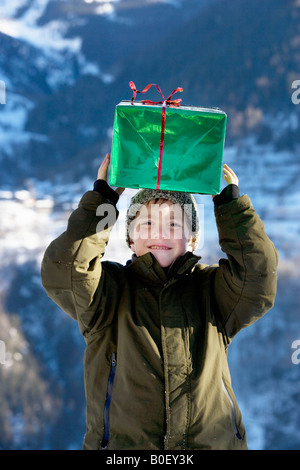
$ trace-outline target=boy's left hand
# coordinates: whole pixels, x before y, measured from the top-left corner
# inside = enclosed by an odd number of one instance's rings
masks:
[[[226,164],[224,164],[223,167],[224,178],[226,182],[228,185],[232,184],[239,185],[239,180],[237,176],[233,170]],[[216,194],[211,196],[213,198],[218,195]]]
[[[238,187],[239,183],[239,180],[237,176],[233,170],[226,164],[224,164],[223,167],[224,178],[227,184],[236,184]]]
[[[236,184],[238,187],[239,183],[239,180],[234,171],[225,163],[223,166],[224,180],[225,180],[227,184]],[[212,194],[212,198],[216,197],[218,195],[216,194]]]

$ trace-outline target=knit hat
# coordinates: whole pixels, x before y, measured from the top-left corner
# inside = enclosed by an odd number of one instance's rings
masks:
[[[130,226],[140,210],[142,205],[152,200],[163,199],[171,201],[174,204],[179,204],[183,209],[192,230],[192,236],[194,240],[194,248],[195,250],[199,242],[200,230],[198,214],[196,202],[193,196],[188,193],[164,190],[146,189],[142,189],[135,194],[132,198],[126,216],[126,242],[130,248],[130,239],[129,234]]]

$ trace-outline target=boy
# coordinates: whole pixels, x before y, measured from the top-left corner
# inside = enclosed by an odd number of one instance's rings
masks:
[[[221,247],[229,259],[221,259],[219,265],[209,266],[199,263],[200,258],[194,255],[199,235],[196,205],[190,194],[167,191],[141,190],[132,199],[127,215],[127,241],[134,253],[132,260],[125,266],[115,262],[101,261],[109,236],[111,227],[104,227],[101,233],[96,233],[102,218],[95,215],[99,204],[116,204],[122,189],[113,190],[106,182],[109,155],[107,155],[99,169],[93,191],[87,192],[80,201],[79,206],[70,217],[67,230],[48,247],[42,265],[42,280],[47,293],[57,304],[77,321],[87,344],[85,355],[85,382],[87,405],[87,427],[83,449],[135,450],[158,450],[247,449],[246,437],[241,415],[232,389],[227,361],[227,347],[236,333],[259,318],[273,306],[276,288],[277,251],[265,233],[263,224],[253,209],[248,196],[239,197],[238,178],[228,166],[224,165],[226,188],[213,199]]]

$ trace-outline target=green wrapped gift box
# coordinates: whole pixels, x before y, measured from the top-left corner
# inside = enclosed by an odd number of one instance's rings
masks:
[[[192,193],[215,194],[220,193],[223,155],[227,115],[221,110],[188,106],[166,107],[162,153],[160,147],[162,139],[162,104],[144,104],[140,102],[121,101],[116,107],[115,111],[111,158],[110,185],[131,188],[146,188],[181,191]]]

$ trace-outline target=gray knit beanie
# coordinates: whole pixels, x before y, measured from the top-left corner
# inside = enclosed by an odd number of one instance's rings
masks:
[[[142,205],[152,200],[163,199],[171,201],[174,204],[179,204],[183,209],[190,224],[192,231],[192,236],[194,240],[194,248],[195,250],[199,242],[200,230],[198,214],[196,202],[193,196],[188,193],[164,190],[146,189],[142,189],[135,194],[132,198],[127,212],[126,221],[126,242],[130,248],[130,242],[129,231],[130,225],[136,217],[138,211],[140,211]]]

